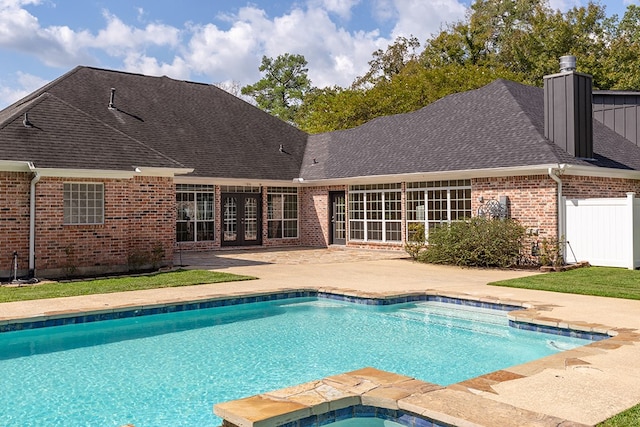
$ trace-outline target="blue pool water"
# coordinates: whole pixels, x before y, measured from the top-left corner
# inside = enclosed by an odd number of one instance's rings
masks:
[[[587,343],[581,339],[525,331],[509,327],[505,312],[430,302],[407,303],[388,306],[369,306],[319,298],[292,299],[37,329],[0,334],[0,377],[3,402],[0,406],[0,426],[119,426],[130,423],[137,427],[160,426],[218,426],[221,420],[213,415],[212,407],[216,403],[285,387],[368,366],[399,373],[442,385],[450,384]]]

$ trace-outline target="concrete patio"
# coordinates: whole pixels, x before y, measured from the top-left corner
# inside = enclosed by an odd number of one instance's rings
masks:
[[[535,274],[531,271],[510,271],[487,269],[466,269],[413,263],[402,251],[371,251],[340,248],[323,249],[266,250],[254,251],[225,251],[177,254],[175,262],[189,268],[201,268],[254,276],[260,280],[195,286],[0,304],[0,322],[24,319],[44,318],[89,311],[114,310],[123,307],[145,306],[242,294],[297,288],[333,289],[348,293],[389,295],[394,293],[423,292],[462,296],[469,299],[487,299],[493,301],[517,301],[533,307],[527,314],[544,323],[615,332],[617,337],[505,370],[506,375],[481,378],[450,386],[448,390],[465,393],[464,405],[439,401],[439,411],[468,421],[468,425],[496,425],[491,412],[481,410],[486,399],[512,408],[513,412],[525,412],[540,420],[564,420],[562,425],[593,425],[640,402],[640,347],[637,332],[640,328],[640,301],[593,297],[487,286],[487,282]]]

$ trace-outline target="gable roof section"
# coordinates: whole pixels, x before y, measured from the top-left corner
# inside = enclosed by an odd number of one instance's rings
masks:
[[[301,175],[306,180],[312,180],[383,175],[520,167],[562,163],[586,166],[611,167],[623,169],[640,169],[640,149],[594,120],[594,161],[575,158],[544,137],[544,110],[542,89],[500,79],[479,89],[447,96],[415,112],[378,118],[353,129],[310,136]]]
[[[89,169],[132,171],[139,166],[159,168],[185,168],[180,163],[152,149],[69,105],[55,96],[46,92],[10,110],[12,115],[5,115],[0,123],[0,159],[7,160],[32,162],[36,168]],[[26,112],[33,127],[26,127],[23,123]]]
[[[298,176],[306,142],[307,134],[214,86],[170,79],[166,77],[156,77],[85,67],[78,67],[34,93],[31,98],[47,93],[101,123],[183,165],[195,169],[191,176],[258,179],[291,180]],[[88,136],[70,122],[67,143],[74,147],[83,147]],[[114,108],[108,108],[111,88],[115,88]],[[67,120],[77,120],[74,116]],[[284,153],[279,149],[282,144]]]

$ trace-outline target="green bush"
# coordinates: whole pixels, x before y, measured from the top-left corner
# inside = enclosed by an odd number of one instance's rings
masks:
[[[413,260],[417,260],[422,252],[426,247],[425,236],[425,229],[424,224],[418,223],[411,223],[408,227],[409,232],[408,234],[408,238],[404,246],[404,250],[410,255]]]
[[[420,253],[419,259],[424,262],[462,266],[508,268],[517,265],[521,256],[526,229],[513,219],[488,219],[481,217],[475,217],[467,221],[459,221],[437,227],[429,230],[428,245],[425,250]]]

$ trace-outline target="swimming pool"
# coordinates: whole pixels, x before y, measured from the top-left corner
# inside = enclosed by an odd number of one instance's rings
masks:
[[[582,339],[530,332],[509,327],[505,312],[443,303],[418,302],[380,306],[370,306],[314,297],[277,300],[273,301],[37,329],[0,334],[0,373],[4,387],[0,425],[40,426],[79,425],[121,426],[130,422],[137,427],[170,425],[215,426],[221,422],[211,411],[215,403],[252,395],[368,366],[399,373],[442,385],[450,384],[587,343]]]

